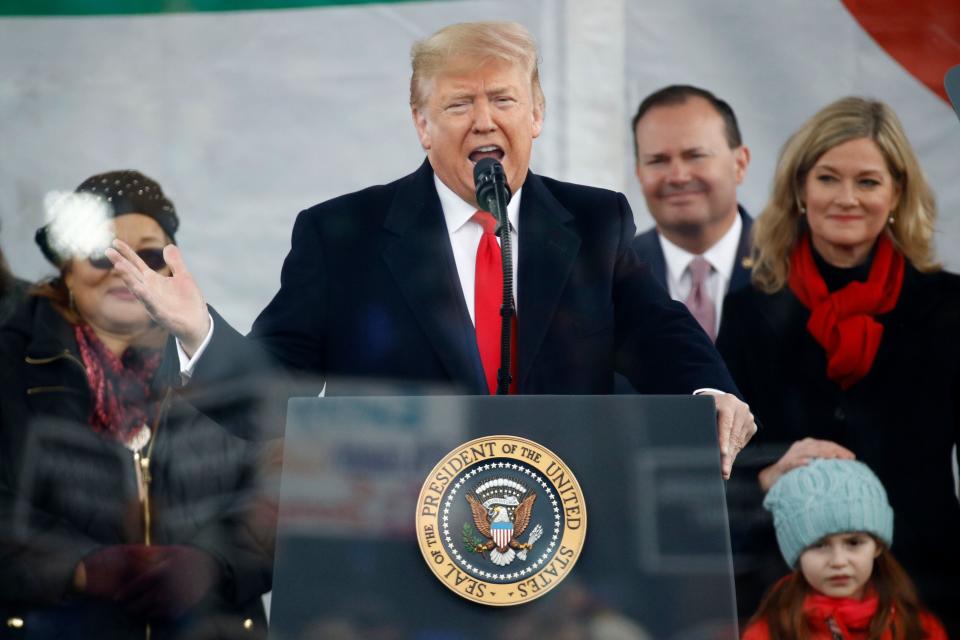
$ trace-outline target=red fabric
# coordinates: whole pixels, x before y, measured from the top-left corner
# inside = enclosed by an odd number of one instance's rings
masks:
[[[150,382],[159,366],[161,358],[159,353],[148,353],[128,347],[121,358],[111,352],[88,325],[76,325],[74,330],[80,353],[86,369],[88,382],[93,398],[93,403],[89,422],[94,431],[106,433],[124,444],[145,424],[149,422],[149,408],[152,403]]]
[[[960,60],[960,13],[957,9],[956,0],[914,0],[907,11],[901,0],[841,0],[845,6],[860,25],[884,50],[913,76],[949,105],[949,100],[944,85],[944,77],[948,70]]]
[[[477,342],[490,394],[495,394],[497,389],[497,375],[500,365],[502,319],[500,313],[503,296],[503,275],[501,249],[494,232],[497,223],[491,213],[478,210],[471,219],[483,227],[483,233],[477,250],[475,274],[475,306],[474,311]],[[518,380],[517,373],[517,317],[512,317],[511,364],[510,370],[512,378],[509,392],[514,395],[517,391]]]
[[[904,258],[895,248],[887,236],[880,235],[867,282],[852,282],[838,291],[830,293],[815,264],[809,236],[802,238],[791,256],[789,286],[796,296],[811,312],[806,328],[827,353],[827,376],[845,389],[851,387],[870,371],[883,335],[883,325],[876,321],[875,316],[891,311],[896,304],[901,290],[905,266]]]
[[[854,639],[867,638],[870,622],[878,607],[878,596],[874,593],[870,593],[862,600],[850,598],[834,598],[818,593],[807,595],[804,604],[804,610],[814,637],[831,638],[831,631],[828,620],[832,619],[844,638]],[[889,629],[884,632],[879,640],[892,640],[892,633]]]
[[[803,608],[808,622],[811,640],[832,640],[833,636],[828,621],[831,617],[845,640],[868,640],[869,623],[877,611],[878,598],[875,592],[869,592],[863,600],[848,598],[835,598],[818,593],[809,594],[805,599]],[[945,630],[934,616],[923,610],[920,615],[920,622],[928,640],[948,640]],[[756,623],[747,628],[741,636],[742,640],[768,640],[770,636],[768,624],[765,620]],[[879,640],[891,640],[893,636],[891,629],[886,629]]]
[[[931,613],[924,611],[921,614],[921,624],[928,640],[950,640],[946,631],[939,620]]]

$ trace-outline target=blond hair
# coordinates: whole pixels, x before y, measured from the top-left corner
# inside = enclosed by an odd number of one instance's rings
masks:
[[[537,44],[528,30],[517,22],[481,22],[459,23],[447,26],[425,39],[415,42],[411,50],[412,74],[410,84],[410,106],[416,109],[423,106],[430,93],[430,84],[438,73],[455,59],[475,60],[478,67],[492,60],[499,60],[517,65],[530,74],[531,88],[535,108],[543,112],[545,101],[539,79]]]
[[[802,189],[808,173],[824,153],[841,144],[855,139],[868,138],[876,144],[882,154],[899,193],[898,205],[889,213],[893,221],[885,230],[895,246],[916,269],[927,272],[939,270],[940,266],[935,262],[932,243],[936,213],[935,199],[899,120],[890,107],[879,101],[858,97],[846,97],[827,105],[806,122],[789,138],[781,151],[775,175],[770,200],[753,226],[754,264],[751,281],[760,289],[768,293],[776,292],[785,286],[789,277],[790,256],[806,224],[801,215]]]

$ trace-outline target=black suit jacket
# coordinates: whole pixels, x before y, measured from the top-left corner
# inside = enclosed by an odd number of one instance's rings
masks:
[[[742,222],[742,227],[735,261],[727,294],[733,293],[749,285],[751,266],[750,260],[751,244],[750,235],[753,221],[751,217],[742,206],[738,204],[738,209]],[[666,289],[667,281],[666,264],[657,230],[654,228],[636,236],[633,242],[633,248],[642,262],[646,263],[657,281]],[[723,305],[721,300],[717,305]]]
[[[301,212],[294,226],[291,250],[283,266],[280,290],[254,323],[249,340],[244,340],[216,315],[212,341],[198,364],[193,379],[200,383],[249,373],[258,348],[291,370],[324,376],[333,395],[341,378],[438,385],[443,393],[487,394],[473,326],[468,315],[430,165],[426,161],[416,172],[392,183],[339,197]],[[518,358],[520,394],[602,394],[613,392],[614,371],[620,371],[641,392],[688,394],[702,386],[737,392],[722,359],[681,303],[672,302],[629,247],[635,232],[631,210],[622,194],[550,180],[530,173],[524,184],[519,216],[518,277]]]

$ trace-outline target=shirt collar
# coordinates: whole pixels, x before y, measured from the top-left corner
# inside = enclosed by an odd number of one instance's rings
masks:
[[[434,181],[445,219],[449,234],[453,234],[469,221],[477,210],[474,206],[466,202],[442,182],[434,172]],[[514,232],[518,232],[519,209],[522,190],[522,186],[512,197],[507,207],[508,218]]]
[[[732,225],[719,241],[711,247],[702,255],[721,276],[725,281],[731,278],[743,224],[739,211]],[[657,233],[662,248],[669,276],[679,281],[689,265],[696,255],[687,251],[673,243],[662,234]]]

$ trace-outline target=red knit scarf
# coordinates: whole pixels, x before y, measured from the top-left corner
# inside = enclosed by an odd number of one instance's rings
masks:
[[[119,357],[110,351],[88,325],[76,325],[74,331],[81,356],[85,366],[93,401],[89,422],[94,431],[106,433],[122,443],[129,442],[144,424],[148,423],[152,402],[150,382],[159,366],[161,358],[160,353],[129,348]]]
[[[886,235],[880,235],[867,282],[851,282],[840,290],[830,293],[814,262],[810,239],[808,234],[798,243],[791,256],[789,286],[796,296],[811,312],[807,325],[808,331],[825,350],[827,357],[827,376],[846,390],[870,372],[885,328],[874,317],[889,312],[896,304],[901,290],[905,266],[905,260]]]
[[[804,601],[804,612],[814,632],[814,637],[830,637],[830,624],[827,620],[832,620],[844,638],[866,637],[872,619],[877,612],[879,601],[877,594],[871,590],[862,600],[850,598],[836,598],[817,593],[809,594]],[[881,636],[881,640],[887,640],[893,637],[889,627]]]

